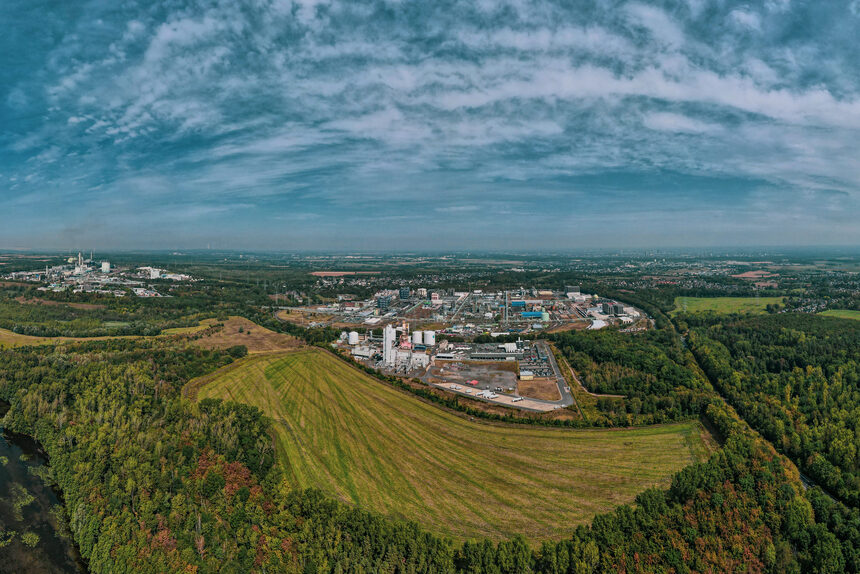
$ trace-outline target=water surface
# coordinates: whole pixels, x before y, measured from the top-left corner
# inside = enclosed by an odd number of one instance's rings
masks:
[[[37,473],[48,471],[47,460],[40,451],[36,442],[29,437],[8,432],[0,427],[0,573],[82,573],[86,572],[63,517],[63,505],[56,492],[43,481]]]

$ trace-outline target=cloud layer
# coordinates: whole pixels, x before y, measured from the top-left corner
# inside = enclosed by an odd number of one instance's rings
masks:
[[[0,8],[8,33],[0,37],[0,247],[198,247],[210,244],[248,248],[508,248],[738,244],[857,244],[860,240],[860,63],[860,15],[850,1],[820,5],[784,0],[755,4],[694,0],[685,3],[501,1],[453,2],[310,0],[61,3],[47,12],[24,0],[11,0]]]

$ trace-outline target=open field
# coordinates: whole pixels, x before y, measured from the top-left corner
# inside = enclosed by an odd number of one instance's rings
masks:
[[[223,322],[224,327],[212,333],[205,333],[194,343],[208,349],[223,349],[238,345],[245,345],[250,353],[256,353],[278,351],[292,349],[299,347],[301,343],[296,339],[289,335],[272,331],[242,317],[232,316]]]
[[[522,533],[531,540],[564,538],[574,527],[619,504],[632,501],[636,494],[652,485],[666,486],[673,473],[706,454],[698,422],[621,430],[577,430],[536,427],[514,427],[474,422],[379,382],[322,350],[304,349],[295,352],[249,357],[216,373],[199,391],[198,398],[217,397],[256,405],[274,420],[277,457],[292,485],[317,488],[337,498],[386,514],[418,521],[428,530],[460,539],[483,536],[499,539]]]
[[[210,327],[214,324],[218,322],[216,319],[207,319],[200,321],[200,325],[188,327],[182,327],[163,329],[161,335],[167,336],[170,335],[191,335],[202,331]]]
[[[767,305],[772,304],[781,304],[783,297],[709,297],[705,298],[691,297],[675,297],[675,307],[672,312],[673,315],[683,312],[685,303],[688,313],[692,313],[712,311],[719,314],[742,313],[764,313]]]
[[[818,313],[823,316],[833,317],[847,319],[860,320],[860,311],[854,310],[832,309],[828,310]]]

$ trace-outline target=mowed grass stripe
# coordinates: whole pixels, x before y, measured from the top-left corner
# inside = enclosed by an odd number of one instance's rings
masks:
[[[257,406],[274,420],[277,454],[291,482],[298,487],[315,487],[345,501],[389,515],[415,520],[434,532],[460,539],[486,536],[498,540],[521,532],[533,540],[563,538],[578,524],[633,498],[648,486],[667,485],[673,473],[706,453],[697,422],[622,430],[598,429],[576,430],[538,427],[513,427],[469,421],[376,380],[323,351],[308,349],[281,355],[261,355],[235,369],[226,371],[201,389],[198,396],[228,398]]]

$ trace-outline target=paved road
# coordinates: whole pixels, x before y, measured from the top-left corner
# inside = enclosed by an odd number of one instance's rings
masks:
[[[570,388],[557,363],[554,355],[548,344],[544,341],[538,341],[537,344],[547,356],[555,376],[561,398],[561,401],[546,401],[566,407],[572,405],[574,401]]]

